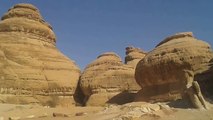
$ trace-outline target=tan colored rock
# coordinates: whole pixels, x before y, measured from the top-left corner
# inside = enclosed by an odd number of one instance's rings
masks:
[[[179,39],[177,38],[189,37],[193,37],[193,33],[191,32],[180,32],[182,33],[177,33],[174,35],[170,36],[166,38],[155,47],[157,47],[163,44],[172,40]]]
[[[48,114],[47,113],[43,113],[43,114],[38,116],[38,118],[43,118],[48,117]]]
[[[176,34],[167,38],[155,47],[156,48],[147,54],[144,59],[139,62],[137,66],[135,75],[137,83],[143,88],[137,93],[136,101],[147,101],[151,102],[164,101],[168,101],[173,100],[182,99],[185,94],[189,80],[187,73],[186,75],[186,70],[191,71],[196,77],[196,74],[201,73],[205,71],[206,67],[209,63],[209,62],[213,57],[213,53],[211,48],[209,44],[203,41],[194,38],[191,32],[182,33]],[[191,81],[195,80],[194,76]],[[201,85],[201,89],[205,86]],[[203,82],[208,82],[204,80]],[[189,83],[192,84],[192,82]]]
[[[25,119],[30,119],[35,118],[35,115],[30,115],[25,117],[27,118]]]
[[[20,120],[22,118],[20,117],[9,117],[9,120]]]
[[[143,117],[147,115],[153,115],[157,117],[157,114],[156,113],[160,111],[160,105],[156,104],[152,104],[144,102],[132,102],[121,106],[120,110],[119,115],[112,119],[119,120],[139,120],[144,119]],[[109,110],[107,111],[111,111],[113,110]],[[159,115],[158,117],[160,117]]]
[[[43,20],[37,8],[30,4],[18,4],[13,7],[2,17],[2,21],[0,21],[0,101],[4,103],[16,103],[20,104],[33,103],[40,103],[44,105],[55,106],[53,105],[63,104],[67,105],[69,104],[73,104],[72,96],[76,88],[80,73],[79,69],[74,62],[61,53],[56,47],[55,44],[56,40],[55,35],[50,25]]]
[[[54,117],[69,117],[69,115],[62,113],[55,113],[54,111],[53,116]]]
[[[146,53],[142,50],[139,48],[135,48],[132,46],[128,46],[130,47],[126,47],[126,51],[125,64],[132,66],[135,68],[138,62],[145,57]]]
[[[139,87],[136,83],[136,82],[134,78],[134,68],[130,66],[123,64],[119,56],[112,52],[108,52],[99,56],[97,59],[87,66],[81,76],[80,82],[80,86],[82,91],[85,96],[85,100],[84,101],[86,105],[103,105],[107,103],[114,103],[121,104],[132,101],[134,93],[139,89]]]

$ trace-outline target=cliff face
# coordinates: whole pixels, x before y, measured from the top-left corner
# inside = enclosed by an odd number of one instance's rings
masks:
[[[138,94],[136,98],[137,100],[152,101],[166,101],[173,100],[182,99],[185,89],[187,85],[187,81],[188,77],[186,75],[186,71],[190,71],[195,74],[195,78],[191,78],[196,80],[200,83],[202,82],[206,83],[205,79],[197,80],[198,77],[197,75],[206,71],[210,60],[213,58],[213,53],[210,45],[203,41],[195,39],[191,32],[183,33],[176,34],[167,38],[157,45],[155,49],[148,53],[138,64],[136,68],[135,76],[137,83],[143,88]],[[201,88],[206,88],[200,84]],[[213,86],[209,85],[205,84],[208,86]]]
[[[79,69],[74,62],[62,54],[55,46],[56,42],[56,38],[51,26],[46,22],[44,21],[37,8],[30,4],[18,4],[13,7],[2,17],[2,21],[0,21],[0,86],[0,102],[7,103],[40,103],[45,105],[52,104],[62,104],[60,103],[73,104],[72,96],[76,88],[80,73]]]
[[[134,68],[131,66],[123,64],[119,56],[112,52],[108,52],[101,55],[95,60],[87,66],[81,76],[80,82],[80,86],[82,91],[85,96],[84,103],[87,105],[103,105],[107,103],[113,103],[122,104],[124,103],[133,101],[134,95],[139,89],[140,88],[137,84],[134,78]]]

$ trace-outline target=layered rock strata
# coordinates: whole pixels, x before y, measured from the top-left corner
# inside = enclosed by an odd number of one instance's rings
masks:
[[[46,22],[45,22],[40,14],[38,9],[34,6],[30,4],[18,4],[9,9],[8,12],[2,17],[2,21],[0,21],[0,88],[0,102],[5,103],[19,103],[23,104],[30,103],[39,103],[44,105],[69,104],[73,104],[72,96],[76,88],[80,73],[79,69],[74,62],[61,53],[55,46],[56,42],[56,38],[51,26]]]
[[[126,51],[125,64],[132,66],[135,68],[138,62],[145,57],[146,53],[147,52],[145,52],[139,48],[136,48],[132,46],[128,46],[130,47],[126,47]]]
[[[134,68],[131,66],[123,64],[119,56],[112,52],[108,52],[101,55],[95,60],[87,66],[81,76],[80,82],[80,86],[83,93],[85,97],[83,102],[87,105],[103,105],[107,103],[111,103],[122,104],[127,102],[131,102],[133,100],[134,96],[133,96],[140,88],[137,84],[134,78]]]
[[[135,76],[137,83],[143,88],[137,95],[136,100],[139,100],[152,102],[163,101],[168,101],[180,99],[183,99],[187,88],[192,85],[194,80],[198,81],[198,83],[202,82],[207,83],[204,79],[196,79],[199,77],[196,77],[198,73],[202,73],[206,70],[210,60],[213,58],[213,53],[211,48],[209,44],[203,41],[194,38],[192,32],[182,33],[176,34],[167,38],[157,45],[155,49],[148,53],[138,64],[136,68]],[[200,84],[201,90],[205,87]],[[204,84],[208,86],[213,86],[211,85]],[[193,75],[189,76],[191,72]]]

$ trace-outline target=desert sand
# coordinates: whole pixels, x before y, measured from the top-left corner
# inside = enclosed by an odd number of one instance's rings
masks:
[[[213,118],[213,109],[212,105],[208,110],[203,109],[183,108],[179,108],[169,107],[168,105],[161,103],[152,104],[148,103],[138,102],[132,102],[134,103],[130,103],[122,105],[108,105],[100,107],[83,107],[79,106],[65,107],[59,107],[51,108],[47,106],[31,105],[26,105],[4,104],[0,104],[0,120],[9,120],[9,118],[13,118],[15,120],[212,120]],[[53,113],[59,114],[59,116],[53,117]],[[60,116],[63,114],[64,114],[64,116]]]

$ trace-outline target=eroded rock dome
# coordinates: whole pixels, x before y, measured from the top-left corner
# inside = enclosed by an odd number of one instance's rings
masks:
[[[160,101],[166,101],[173,100],[182,99],[186,85],[186,70],[191,72],[195,75],[204,71],[209,62],[213,57],[213,53],[211,48],[209,44],[203,41],[197,39],[193,36],[192,32],[187,32],[183,33],[179,33],[171,36],[167,38],[157,45],[156,48],[147,54],[144,59],[139,62],[136,69],[135,75],[137,83],[143,88],[137,95],[136,100],[153,101],[155,102]]]
[[[44,21],[37,8],[30,4],[18,4],[9,9],[8,12],[2,17],[2,21],[0,21],[0,88],[0,102],[5,103],[19,103],[23,104],[30,103],[39,103],[44,105],[61,104],[73,104],[74,102],[72,96],[76,88],[78,80],[80,75],[80,71],[75,62],[71,60],[60,52],[55,46],[56,42],[56,38],[51,26],[46,22]]]
[[[112,103],[121,104],[132,101],[134,97],[133,98],[133,94],[137,92],[139,88],[134,78],[134,67],[127,65],[123,64],[119,56],[116,54],[112,52],[106,52],[96,58],[98,59],[95,60],[87,66],[81,76],[80,83],[81,90],[82,90],[85,97],[84,103],[87,105],[103,105],[107,103]]]

